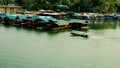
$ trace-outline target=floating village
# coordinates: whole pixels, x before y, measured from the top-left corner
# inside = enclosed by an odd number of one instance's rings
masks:
[[[71,29],[78,29],[76,30],[81,29],[79,30],[85,29],[85,30],[90,28],[89,23],[90,25],[90,21],[103,20],[119,20],[120,18],[120,14],[114,13],[104,13],[106,14],[98,13],[93,13],[77,12],[79,13],[71,12],[58,12],[51,10],[46,10],[42,9],[38,11],[30,11],[24,10],[26,11],[21,11],[22,8],[20,6],[16,6],[11,5],[7,6],[0,6],[0,23],[6,25],[20,26],[22,27],[33,28],[43,30],[58,30]],[[73,35],[78,36],[88,37],[86,33],[85,32],[71,31],[72,36]],[[79,21],[71,21],[71,19],[75,19]],[[67,23],[66,21],[67,19]]]
[[[0,68],[120,68],[120,0],[0,0]]]

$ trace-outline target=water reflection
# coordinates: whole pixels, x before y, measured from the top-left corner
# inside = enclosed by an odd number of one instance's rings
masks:
[[[117,23],[117,28],[119,28],[120,30],[120,21],[115,22]]]
[[[71,36],[70,31],[72,30],[56,30],[50,31],[40,30],[32,28],[28,28],[20,27],[20,28],[12,26],[4,26],[0,25],[0,37],[1,35],[0,42],[0,68],[114,68],[112,67],[119,68],[120,66],[120,45],[120,35],[119,37],[120,30],[118,29],[117,28],[120,26],[118,21],[116,21],[116,24],[111,22],[110,25],[114,26],[116,27],[117,30],[109,25],[109,29],[105,28],[102,28],[104,26],[108,25],[109,22],[104,22],[106,21],[97,23],[90,22],[92,23],[89,25],[97,25],[101,27],[100,29],[102,30],[93,30],[96,29],[92,27],[91,29],[78,29],[78,31],[83,31],[89,33],[88,35],[91,37],[87,38],[86,38],[78,36]]]
[[[51,36],[56,35],[63,32],[68,32],[72,29],[64,29],[60,30],[54,30],[48,31],[46,30],[47,33]]]
[[[110,21],[100,20],[96,20],[94,21],[90,21],[90,24],[89,25],[91,29],[117,29],[120,25],[119,24],[120,22],[118,21]]]
[[[46,33],[51,36],[56,35],[60,33],[71,31],[71,29],[62,29],[58,30],[60,29],[52,30],[44,30],[35,28],[31,28],[18,26],[8,25],[3,25],[5,24],[1,25],[2,26],[6,28],[7,29],[8,27],[8,29],[12,28],[16,29],[17,32],[25,30],[24,31],[28,33],[33,33],[33,32],[37,34]]]
[[[10,28],[16,29],[17,32],[21,31],[22,33],[23,30],[28,33],[29,33],[29,34],[34,32],[35,33],[39,35],[40,34],[45,33],[49,36],[53,36],[64,32],[71,32],[72,30],[73,29],[69,29],[55,30],[50,30],[52,31],[47,30],[43,30],[35,28],[31,28],[18,26],[8,25],[3,25],[5,24],[1,25],[1,26],[5,26],[4,27],[9,29]],[[104,20],[90,20],[89,23],[90,21],[89,27],[90,25],[90,29],[98,30],[103,29],[118,29],[119,28],[120,30],[120,21],[116,21],[106,20],[108,21]],[[89,29],[75,29],[78,31],[82,31],[88,33],[89,33]],[[74,37],[73,35],[72,37]],[[87,38],[89,38],[88,36]]]
[[[13,26],[9,25],[1,24],[3,26],[7,28],[11,28]]]

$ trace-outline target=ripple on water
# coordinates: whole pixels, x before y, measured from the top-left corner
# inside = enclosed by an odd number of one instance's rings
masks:
[[[84,39],[80,37],[75,37],[71,36],[69,31],[67,32],[62,32],[53,34],[46,32],[35,32],[28,29],[21,29],[19,30],[13,27],[6,27],[0,26],[0,68],[114,68],[119,68],[120,66],[120,52],[119,54],[120,48],[120,43],[118,42],[120,39],[119,34],[120,32],[117,32],[113,30],[112,31],[108,30],[92,30],[88,31],[90,37],[88,39]],[[115,36],[114,34],[115,32]]]

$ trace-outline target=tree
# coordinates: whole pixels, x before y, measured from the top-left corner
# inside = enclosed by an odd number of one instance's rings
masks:
[[[59,4],[68,5],[69,9],[67,10],[74,11],[78,11],[78,7],[80,11],[89,12],[93,11],[94,10],[96,12],[113,12],[120,11],[120,0],[2,0],[1,3],[2,5],[6,5],[10,3],[14,3],[21,6],[26,9],[33,10],[45,9],[49,9],[56,10],[57,12],[58,7],[57,7]]]
[[[113,2],[110,3],[109,12],[117,12],[117,8],[115,7],[115,3]]]

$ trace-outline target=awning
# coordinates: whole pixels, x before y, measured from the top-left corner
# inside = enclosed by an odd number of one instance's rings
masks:
[[[37,20],[38,19],[40,19],[46,22],[49,22],[49,20],[56,21],[58,20],[50,16],[38,16]]]

